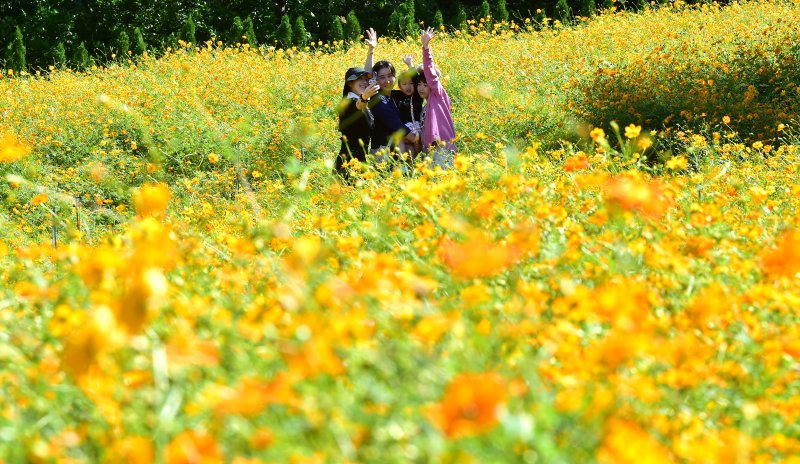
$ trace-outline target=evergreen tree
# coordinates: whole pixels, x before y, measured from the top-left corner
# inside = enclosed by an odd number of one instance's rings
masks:
[[[194,20],[193,15],[190,14],[187,19],[179,36],[180,40],[192,45],[196,44],[196,36],[195,38],[196,30],[196,25]]]
[[[141,55],[145,53],[147,49],[147,47],[141,32],[140,28],[136,27],[133,32],[133,45],[132,50],[135,55]]]
[[[555,19],[559,20],[563,24],[568,24],[570,21],[570,9],[568,4],[566,0],[559,0],[555,7],[555,11],[554,13]]]
[[[333,16],[331,25],[330,36],[330,40],[333,42],[337,42],[343,40],[344,36],[344,33],[341,20],[339,16]]]
[[[462,30],[467,30],[467,15],[465,9],[460,4],[457,15],[454,21],[454,25],[457,29]]]
[[[646,0],[634,0],[635,8],[638,11],[642,11],[649,7],[649,2]]]
[[[507,22],[509,19],[509,13],[506,4],[506,0],[498,0],[496,4],[496,8],[495,12],[494,17],[497,22]]]
[[[612,0],[604,0],[603,3],[603,9],[610,11],[614,6],[614,1]]]
[[[227,41],[230,45],[234,45],[243,42],[244,30],[243,24],[239,16],[235,16],[231,27],[228,33]]]
[[[91,62],[88,51],[85,46],[85,43],[82,41],[75,51],[73,56],[72,63],[73,67],[79,70],[85,70],[91,66]]]
[[[410,36],[414,36],[419,35],[420,31],[418,25],[416,21],[416,13],[415,9],[414,0],[406,0],[405,5],[405,15],[404,15],[401,28],[403,33]]]
[[[280,47],[287,48],[291,47],[292,39],[292,29],[290,21],[288,15],[283,15],[281,22],[276,35],[277,42]]]
[[[344,29],[345,40],[349,40],[355,42],[359,42],[361,35],[361,26],[359,20],[352,9],[348,14],[346,18],[345,31]]]
[[[253,21],[251,16],[247,16],[244,21],[242,25],[244,30],[243,34],[246,38],[247,43],[252,47],[257,47],[258,43],[256,35],[254,29]]]
[[[484,19],[489,18],[491,17],[491,13],[490,6],[487,0],[483,0],[481,4],[481,6],[479,16],[480,17],[476,19]]]
[[[439,30],[443,27],[444,23],[443,16],[441,12],[441,10],[437,10],[435,14],[432,22],[432,26],[438,31]]]
[[[308,36],[302,16],[298,16],[295,22],[293,30],[293,44],[299,48],[304,48],[308,43]]]
[[[53,61],[53,65],[57,68],[62,69],[66,67],[66,63],[67,61],[65,48],[63,42],[59,42],[52,52]]]
[[[114,51],[119,57],[127,56],[127,53],[130,49],[130,42],[128,34],[124,31],[121,31],[117,36],[114,46]]]
[[[22,33],[20,28],[18,25],[15,30],[13,41],[8,45],[6,56],[6,67],[13,69],[16,71],[25,71],[27,66],[26,61],[26,50]]]
[[[581,0],[581,12],[582,16],[587,17],[593,17],[596,13],[596,4],[595,0]]]

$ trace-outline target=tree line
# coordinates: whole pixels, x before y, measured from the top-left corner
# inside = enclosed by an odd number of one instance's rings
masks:
[[[491,3],[485,0],[278,0],[271,2],[256,0],[176,0],[165,2],[158,0],[1,0],[0,5],[0,67],[15,70],[46,69],[51,66],[82,68],[124,56],[175,47],[182,41],[192,43],[204,42],[214,37],[229,44],[236,43],[282,47],[303,47],[315,42],[357,41],[365,28],[373,27],[382,35],[402,36],[418,34],[420,22],[436,27],[466,28],[468,19],[492,17],[492,22],[550,17],[566,22],[577,16],[592,16],[598,8],[627,7],[621,0],[496,0]],[[650,3],[643,0],[626,0],[628,8],[642,7]]]

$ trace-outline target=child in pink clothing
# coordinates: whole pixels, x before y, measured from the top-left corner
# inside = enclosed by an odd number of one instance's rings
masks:
[[[456,150],[455,139],[456,135],[451,112],[451,101],[441,82],[440,75],[434,63],[430,49],[430,42],[435,36],[434,28],[429,28],[421,34],[423,61],[423,66],[415,78],[416,91],[427,101],[422,113],[422,149],[432,157],[434,166],[439,166],[443,169],[451,169]]]

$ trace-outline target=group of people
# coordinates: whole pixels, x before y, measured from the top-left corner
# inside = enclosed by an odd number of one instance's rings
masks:
[[[400,161],[404,170],[412,169],[419,156],[429,157],[434,165],[446,170],[452,166],[455,153],[455,130],[451,113],[451,102],[441,82],[440,73],[434,64],[429,44],[436,35],[431,27],[421,33],[423,65],[414,68],[413,56],[407,55],[403,61],[408,67],[398,75],[393,65],[388,61],[383,60],[373,64],[374,51],[377,46],[377,33],[372,29],[367,31],[368,52],[364,66],[347,69],[342,95],[343,99],[339,109],[339,128],[342,134],[342,145],[335,164],[336,172],[348,179],[348,167],[353,159],[366,163],[368,154],[373,155],[376,163]]]

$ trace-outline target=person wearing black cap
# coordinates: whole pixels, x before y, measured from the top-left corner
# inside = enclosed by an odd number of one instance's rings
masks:
[[[378,93],[381,88],[376,84],[370,85],[368,80],[372,77],[372,73],[360,67],[348,69],[345,75],[345,81],[342,93],[343,99],[339,107],[339,129],[342,134],[342,142],[340,151],[335,162],[335,170],[346,179],[350,178],[345,165],[352,159],[356,159],[362,162],[366,162],[366,154],[369,150],[372,131],[374,127],[374,118],[368,106],[369,99]]]

